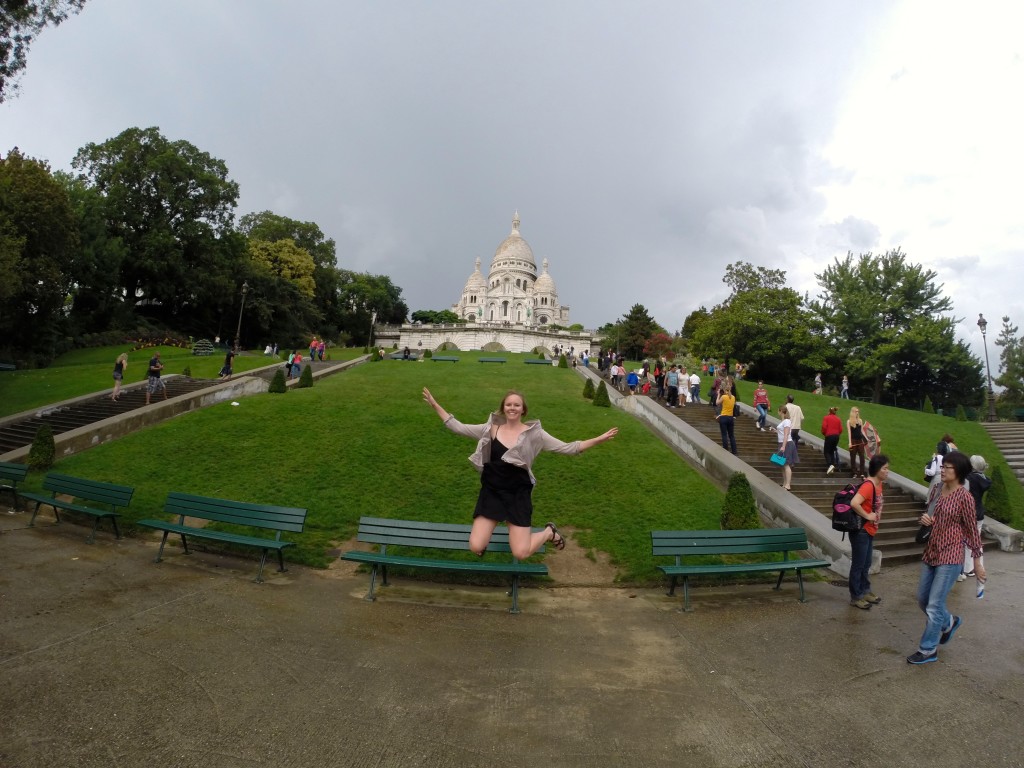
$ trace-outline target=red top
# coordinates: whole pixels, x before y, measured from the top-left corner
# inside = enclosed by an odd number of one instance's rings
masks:
[[[821,431],[824,436],[840,436],[843,430],[842,423],[836,414],[825,414],[822,423]]]
[[[862,503],[862,508],[870,512],[877,513],[878,517],[876,521],[871,521],[865,520],[863,528],[869,535],[874,536],[877,532],[883,507],[884,497],[882,493],[876,494],[874,482],[870,480],[866,480],[858,489],[858,494],[865,500]],[[871,503],[867,503],[870,498]]]
[[[970,548],[974,557],[982,555],[982,545],[978,531],[973,498],[968,490],[962,484],[945,496],[941,495],[942,485],[938,485],[931,492],[940,494],[933,511],[933,529],[924,551],[923,561],[930,566],[963,564],[964,546]]]
[[[769,406],[768,392],[762,387],[760,387],[754,391],[754,399],[753,406],[762,405]]]

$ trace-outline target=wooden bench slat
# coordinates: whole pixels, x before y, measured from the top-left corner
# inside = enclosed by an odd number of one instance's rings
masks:
[[[442,570],[462,570],[475,572],[508,573],[521,573],[543,575],[547,574],[547,567],[541,564],[516,562],[482,562],[443,560],[367,552],[348,552],[345,559],[353,561]]]
[[[61,523],[59,509],[71,511],[93,517],[93,528],[87,543],[93,543],[100,519],[110,519],[117,539],[122,538],[116,520],[120,514],[117,510],[128,505],[134,492],[132,487],[75,477],[54,472],[50,472],[44,477],[43,488],[51,492],[50,496],[32,493],[21,493],[22,497],[36,502],[29,524],[32,528],[40,507],[44,504],[53,508],[57,524]],[[85,501],[109,505],[110,509],[100,509],[78,502]],[[70,501],[59,499],[58,495],[72,496],[74,500]]]

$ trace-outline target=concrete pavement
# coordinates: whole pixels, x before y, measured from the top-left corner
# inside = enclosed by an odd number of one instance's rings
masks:
[[[26,514],[4,514],[0,511],[0,766],[222,766],[706,766],[1024,766],[1020,735],[1024,689],[1024,557],[998,551],[985,556],[991,578],[985,600],[975,600],[972,580],[955,587],[950,603],[965,623],[935,664],[912,668],[903,658],[915,649],[925,620],[913,600],[918,566],[889,568],[872,578],[883,605],[864,613],[848,606],[846,588],[821,580],[807,585],[809,603],[799,604],[792,580],[778,593],[765,584],[695,589],[695,613],[683,614],[664,591],[549,586],[522,590],[522,615],[511,617],[503,590],[400,580],[373,605],[362,600],[369,579],[344,563],[323,572],[299,567],[257,586],[254,560],[200,553],[186,558],[177,547],[157,566],[151,539],[114,540],[108,533],[87,546],[84,528],[44,520],[28,530]]]

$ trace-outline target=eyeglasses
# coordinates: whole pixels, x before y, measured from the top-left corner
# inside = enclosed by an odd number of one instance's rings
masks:
[[[945,464],[941,466],[941,467],[942,470],[953,469],[955,468],[951,465],[947,465]]]

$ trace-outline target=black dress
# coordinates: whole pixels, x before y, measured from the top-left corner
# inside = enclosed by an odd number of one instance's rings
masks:
[[[481,487],[473,517],[482,516],[495,521],[522,527],[530,527],[532,519],[532,501],[531,497],[533,485],[526,469],[503,461],[502,458],[508,449],[495,437],[490,440],[490,460],[484,464],[481,479]]]

